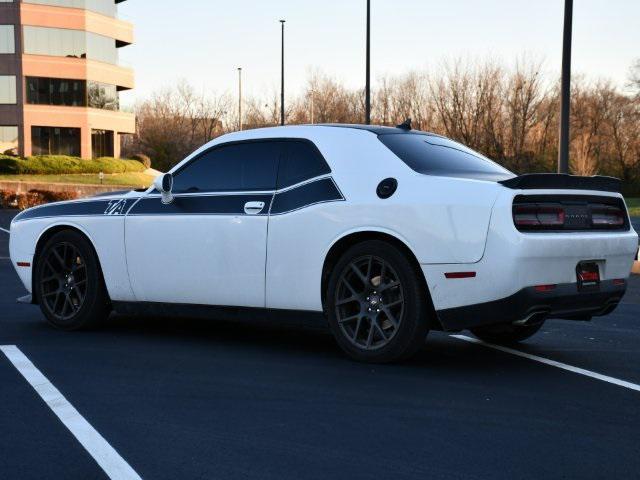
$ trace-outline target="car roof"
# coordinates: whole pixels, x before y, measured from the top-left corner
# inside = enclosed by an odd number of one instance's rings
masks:
[[[331,123],[323,123],[319,124],[305,125],[308,126],[330,127],[345,128],[349,128],[368,131],[377,135],[390,134],[417,134],[439,136],[441,136],[430,132],[416,130],[409,130],[397,127],[393,127],[377,125],[353,124]]]

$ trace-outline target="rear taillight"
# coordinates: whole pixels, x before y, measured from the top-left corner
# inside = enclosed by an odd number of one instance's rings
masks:
[[[591,205],[591,222],[594,227],[610,227],[623,226],[625,222],[625,212],[616,206],[604,205]]]
[[[517,227],[524,227],[528,229],[562,227],[565,222],[565,211],[563,207],[559,205],[531,204],[520,204],[514,205],[513,212],[514,222]]]
[[[516,228],[523,232],[536,232],[603,231],[614,231],[629,230],[629,222],[625,205],[622,198],[591,195],[519,195],[514,198],[512,210],[513,221]]]

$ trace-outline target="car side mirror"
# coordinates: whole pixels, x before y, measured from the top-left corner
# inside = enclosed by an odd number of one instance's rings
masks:
[[[161,200],[163,204],[168,204],[172,203],[174,198],[172,193],[173,183],[173,177],[171,173],[165,173],[165,174],[157,176],[154,181],[154,185],[155,189],[161,193]]]

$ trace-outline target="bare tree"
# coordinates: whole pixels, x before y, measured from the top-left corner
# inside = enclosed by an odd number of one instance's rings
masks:
[[[214,95],[196,94],[193,88],[184,81],[174,88],[162,89],[136,107],[137,121],[137,132],[130,147],[131,153],[138,152],[151,156],[155,168],[168,169],[202,144],[221,134],[226,130],[225,119],[231,105],[229,95]]]
[[[630,68],[629,73],[629,81],[628,85],[635,93],[636,97],[640,97],[640,58],[636,59]]]
[[[534,152],[529,149],[530,145],[529,139],[530,133],[538,121],[538,114],[540,105],[543,100],[543,92],[541,86],[540,65],[518,61],[514,72],[508,76],[505,98],[505,115],[508,127],[507,154],[512,160],[513,168],[517,171],[530,171]]]
[[[430,72],[413,71],[402,75],[381,77],[373,94],[373,123],[393,125],[412,118],[414,128],[446,135],[477,150],[518,173],[555,170],[558,143],[559,83],[557,79],[544,80],[540,63],[521,58],[511,69],[491,61],[473,65],[458,59]],[[577,76],[573,82],[571,128],[571,165],[573,172],[585,175],[599,173],[620,176],[629,190],[640,192],[640,61],[633,66],[629,86],[635,85],[635,94],[624,93],[619,87],[606,80],[591,82]],[[148,154],[159,169],[169,168],[205,142],[237,127],[237,114],[228,94],[197,93],[186,81],[173,88],[160,90],[137,106],[138,131],[128,150]],[[311,101],[313,97],[313,120],[317,123],[362,123],[364,116],[363,90],[346,88],[341,82],[316,70],[310,72],[306,85],[300,94],[287,100],[287,124],[311,123]],[[279,96],[276,90],[263,97],[246,97],[243,129],[279,125]]]

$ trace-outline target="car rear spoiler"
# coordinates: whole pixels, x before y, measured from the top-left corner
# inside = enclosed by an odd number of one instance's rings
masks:
[[[604,191],[621,193],[622,183],[620,179],[614,177],[602,176],[577,176],[565,174],[541,173],[535,174],[526,174],[498,182],[508,188],[515,189],[568,189]]]

